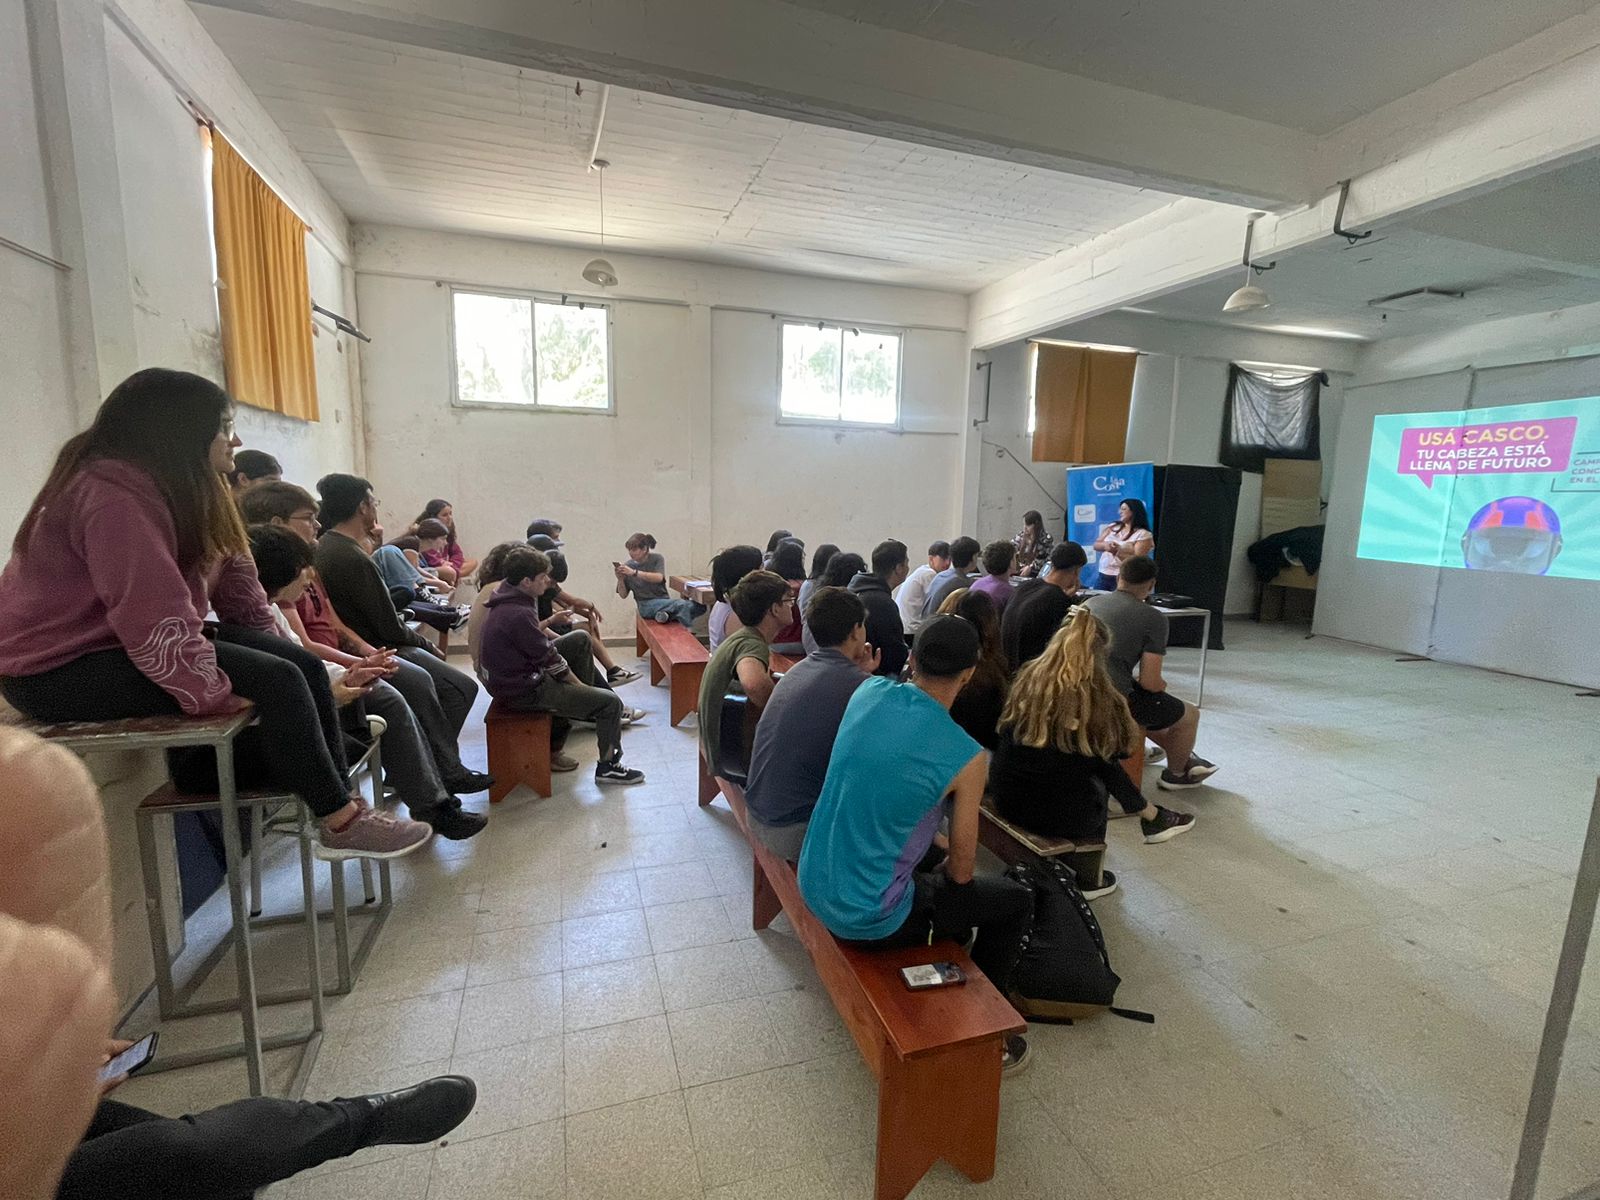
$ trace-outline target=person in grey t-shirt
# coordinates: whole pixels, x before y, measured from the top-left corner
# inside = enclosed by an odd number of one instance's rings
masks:
[[[613,564],[617,582],[617,596],[624,598],[633,597],[641,617],[664,624],[674,620],[687,627],[707,610],[703,606],[685,598],[674,598],[669,595],[664,557],[655,551],[656,539],[648,533],[634,533],[625,543],[628,554],[628,562]]]
[[[866,607],[856,595],[840,587],[817,588],[804,615],[819,648],[781,677],[759,720],[746,787],[750,831],[769,849],[790,861],[798,861],[810,815],[822,790],[839,725],[853,693],[879,666],[879,653],[866,642]]]
[[[1167,751],[1168,763],[1157,782],[1163,790],[1183,790],[1201,785],[1218,767],[1193,753],[1200,712],[1169,693],[1162,675],[1162,661],[1168,645],[1168,618],[1144,602],[1155,588],[1156,564],[1148,556],[1136,556],[1123,562],[1116,592],[1093,595],[1084,604],[1109,630],[1111,642],[1107,655],[1107,670],[1114,684],[1127,695],[1130,713],[1149,739]]]

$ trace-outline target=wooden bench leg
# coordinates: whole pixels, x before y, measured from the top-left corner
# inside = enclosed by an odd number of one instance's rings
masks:
[[[686,716],[697,709],[700,689],[705,667],[705,663],[678,663],[673,668],[670,685],[670,725],[675,726]]]
[[[519,784],[527,784],[545,799],[553,794],[550,745],[551,719],[547,714],[528,714],[535,719],[519,722],[492,721],[487,723],[488,766],[495,782],[490,792],[491,803],[498,803]]]
[[[649,656],[649,666],[651,686],[659,685],[667,673],[658,655],[652,652]]]
[[[644,657],[648,649],[643,630],[641,619],[636,618],[636,655],[639,657]]]
[[[773,920],[782,912],[782,901],[772,885],[761,863],[759,856],[752,854],[753,872],[753,896],[752,929],[759,930],[768,928]]]
[[[703,751],[697,754],[698,772],[698,802],[701,807],[708,807],[719,794],[719,787],[714,777],[707,766]]]
[[[918,1059],[902,1060],[889,1049],[884,1050],[880,1080],[875,1200],[903,1200],[938,1158],[943,1158],[975,1183],[990,1179],[994,1172],[999,1118],[1001,1043],[996,1039],[948,1049]]]

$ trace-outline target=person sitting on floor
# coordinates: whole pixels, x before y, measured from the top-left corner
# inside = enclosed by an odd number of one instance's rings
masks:
[[[950,567],[950,542],[938,540],[929,545],[926,562],[915,567],[893,595],[899,609],[903,627],[908,637],[914,635],[924,619],[922,613],[928,590],[935,576]]]
[[[886,948],[921,945],[946,937],[966,941],[975,928],[972,961],[1004,995],[1032,920],[1033,892],[1013,880],[975,876],[980,804],[988,771],[988,754],[950,719],[948,708],[970,678],[980,656],[979,634],[966,620],[940,615],[924,624],[914,643],[910,684],[875,675],[855,688],[838,730],[823,787],[811,817],[798,865],[798,883],[807,906],[835,936],[857,946]],[[1027,1041],[1015,1034],[1006,1039],[1003,1063],[1018,1070],[1027,1058]],[[935,850],[940,822],[948,818],[948,854]]]
[[[425,822],[439,834],[452,840],[462,840],[480,833],[488,821],[483,815],[464,811],[460,800],[447,789],[406,701],[382,679],[390,668],[387,660],[341,663],[325,657],[323,662],[335,700],[342,707],[362,699],[364,708],[385,720],[381,757],[385,776],[414,819]],[[248,528],[251,551],[263,589],[267,592],[281,635],[303,649],[306,643],[296,606],[314,577],[314,547],[287,527],[258,523]]]
[[[1162,843],[1193,828],[1195,817],[1148,802],[1119,762],[1143,744],[1125,701],[1106,670],[1109,633],[1086,606],[1076,606],[1041,655],[1026,663],[1013,682],[1000,723],[1000,737],[990,772],[989,788],[1000,816],[1040,836],[1103,843],[1106,831],[1108,798],[1115,800],[1126,814],[1138,814],[1146,843]],[[1115,887],[1115,879],[1102,876],[1101,888]]]
[[[441,577],[456,582],[468,578],[476,569],[479,560],[467,558],[457,540],[457,531],[453,516],[453,506],[448,500],[434,499],[429,501],[417,519],[417,527],[426,519],[436,519],[447,528],[447,539],[445,544],[430,553],[424,552],[424,561],[430,568],[437,569],[448,567],[454,574],[447,576],[440,570]]]
[[[263,451],[248,449],[238,449],[234,456],[234,469],[228,474],[227,479],[230,489],[236,498],[257,483],[280,481],[282,476],[282,467],[275,457]]]
[[[1085,596],[1080,580],[1087,558],[1083,548],[1075,542],[1063,541],[1052,549],[1046,574],[1018,586],[1001,620],[1001,640],[1010,669],[1013,673],[1024,663],[1037,657],[1048,644],[1073,604]]]
[[[1036,577],[1047,565],[1053,546],[1053,537],[1046,529],[1043,517],[1037,510],[1031,510],[1024,514],[1024,527],[1012,540],[1018,574],[1028,578]]]
[[[832,556],[820,580],[820,587],[849,588],[850,582],[867,569],[865,560],[857,553],[841,550]],[[807,655],[814,653],[818,646],[802,616],[802,646]]]
[[[1133,720],[1144,730],[1147,737],[1167,752],[1167,766],[1158,778],[1158,786],[1165,790],[1182,790],[1200,786],[1218,767],[1193,753],[1199,722],[1199,710],[1170,694],[1162,673],[1163,659],[1168,647],[1168,617],[1144,602],[1155,588],[1157,568],[1154,560],[1141,554],[1121,562],[1116,592],[1092,595],[1084,604],[1109,628],[1108,670],[1116,687],[1126,695]]]
[[[727,596],[741,627],[727,636],[711,656],[703,672],[698,701],[699,740],[706,767],[713,775],[717,769],[723,697],[737,686],[756,711],[764,708],[775,686],[770,669],[770,643],[777,633],[791,624],[792,596],[788,581],[766,570],[756,570],[745,575]]]
[[[153,367],[136,373],[112,390],[87,430],[68,440],[14,537],[11,558],[0,577],[0,694],[19,711],[41,722],[106,721],[152,716],[211,716],[236,712],[254,703],[256,723],[237,737],[242,779],[245,755],[259,763],[263,783],[298,796],[317,818],[316,851],[320,858],[396,857],[419,849],[432,834],[426,824],[395,820],[362,805],[347,786],[343,739],[326,674],[317,658],[279,638],[249,554],[246,532],[223,480],[233,469],[233,401],[219,386],[197,375]],[[176,780],[185,791],[215,791],[215,757],[205,750],[174,756]],[[208,607],[222,620],[214,629],[203,623]]]
[[[1013,596],[1014,589],[1011,580],[1015,549],[1009,541],[994,541],[984,548],[981,559],[986,573],[970,585],[971,589],[989,597],[993,604],[997,618],[1002,618]]]
[[[429,640],[406,626],[400,619],[376,566],[363,548],[362,541],[376,522],[377,503],[368,480],[348,474],[330,474],[319,481],[321,534],[317,546],[317,570],[327,595],[351,630],[368,645],[395,649],[400,657],[430,673],[441,705],[449,720],[452,738],[458,738],[477,696],[478,684],[471,676],[445,663],[443,652]]]
[[[922,615],[926,619],[938,613],[940,607],[952,592],[969,587],[978,577],[975,565],[981,549],[976,539],[963,535],[950,543],[951,566],[940,572],[930,581]]]
[[[891,594],[909,574],[908,550],[904,543],[888,538],[872,550],[871,571],[857,574],[849,584],[850,591],[860,597],[866,609],[867,638],[878,650],[881,660],[875,673],[895,678],[900,676],[909,655],[899,610]]]
[[[539,620],[537,599],[550,585],[548,556],[529,547],[519,547],[506,554],[503,579],[490,598],[481,636],[481,661],[487,689],[495,699],[515,709],[552,712],[552,770],[575,770],[577,761],[561,753],[571,720],[594,722],[599,749],[594,778],[600,784],[632,784],[644,782],[644,772],[622,765],[621,730],[625,719],[631,722],[644,718],[643,711],[628,708],[598,676],[587,632],[575,631],[558,640],[550,637]]]
[[[714,601],[707,623],[709,649],[714,652],[725,638],[741,627],[727,599],[728,592],[746,575],[753,571],[762,569],[762,552],[754,546],[741,544],[726,548],[712,559],[711,578]]]
[[[865,607],[858,596],[838,587],[822,587],[813,594],[805,622],[817,642],[817,649],[779,679],[757,725],[745,790],[750,830],[768,849],[790,861],[797,861],[811,812],[822,789],[838,727],[852,694],[879,665],[878,652],[867,642]]]
[[[349,667],[374,664],[383,667],[383,680],[373,685],[364,703],[371,712],[384,718],[391,730],[413,720],[423,735],[438,774],[451,794],[462,795],[485,791],[494,783],[490,775],[470,770],[461,762],[457,727],[453,727],[441,703],[439,692],[429,671],[397,656],[393,649],[374,647],[343,623],[314,571],[290,619],[307,650],[323,661]],[[288,529],[315,550],[319,530],[316,498],[295,484],[280,481],[261,483],[239,498],[240,511],[249,524],[268,524]]]
[[[981,653],[972,677],[953,702],[950,710],[952,719],[987,750],[994,751],[997,740],[997,728],[1006,697],[1010,675],[1000,643],[999,626],[991,599],[975,589],[966,589],[952,594],[941,608],[941,614],[956,615],[969,622],[979,632]]]
[[[686,598],[675,598],[670,595],[664,556],[656,552],[657,540],[648,533],[633,533],[625,544],[628,562],[613,563],[617,595],[624,599],[633,596],[640,618],[664,624],[675,620],[687,628],[706,611],[704,607]]]
[[[780,540],[771,556],[767,569],[785,580],[789,584],[791,600],[796,600],[806,577],[806,573],[803,544],[793,537]],[[781,629],[772,642],[772,648],[780,653],[799,656],[805,653],[803,641],[803,619],[797,604],[791,604],[791,622]]]
[[[465,1076],[440,1076],[400,1090],[314,1102],[258,1097],[171,1118],[108,1098],[127,1076],[99,1082],[99,1069],[133,1043],[108,1037],[114,1018],[108,852],[101,802],[88,774],[74,755],[20,730],[0,729],[0,765],[8,784],[7,833],[13,850],[0,877],[0,1019],[6,1051],[0,1086],[11,1097],[0,1116],[0,1195],[12,1200],[150,1200],[238,1200],[281,1180],[375,1145],[432,1143],[460,1125],[476,1104],[476,1084]]]

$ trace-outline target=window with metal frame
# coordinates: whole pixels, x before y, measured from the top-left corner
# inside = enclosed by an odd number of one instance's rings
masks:
[[[455,368],[453,400],[456,405],[609,413],[614,411],[611,359],[611,307],[605,304],[516,293],[451,289],[451,332]]]
[[[899,427],[902,332],[815,322],[784,321],[781,328],[780,365],[780,418],[786,421]]]

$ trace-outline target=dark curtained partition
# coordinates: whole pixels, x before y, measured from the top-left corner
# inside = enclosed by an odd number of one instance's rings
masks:
[[[1223,611],[1228,584],[1241,473],[1236,467],[1176,465],[1155,466],[1155,510],[1151,515],[1156,539],[1157,590],[1193,597],[1196,605],[1212,610],[1210,649],[1223,649]],[[1198,647],[1203,623],[1197,618],[1172,622],[1171,645]]]

